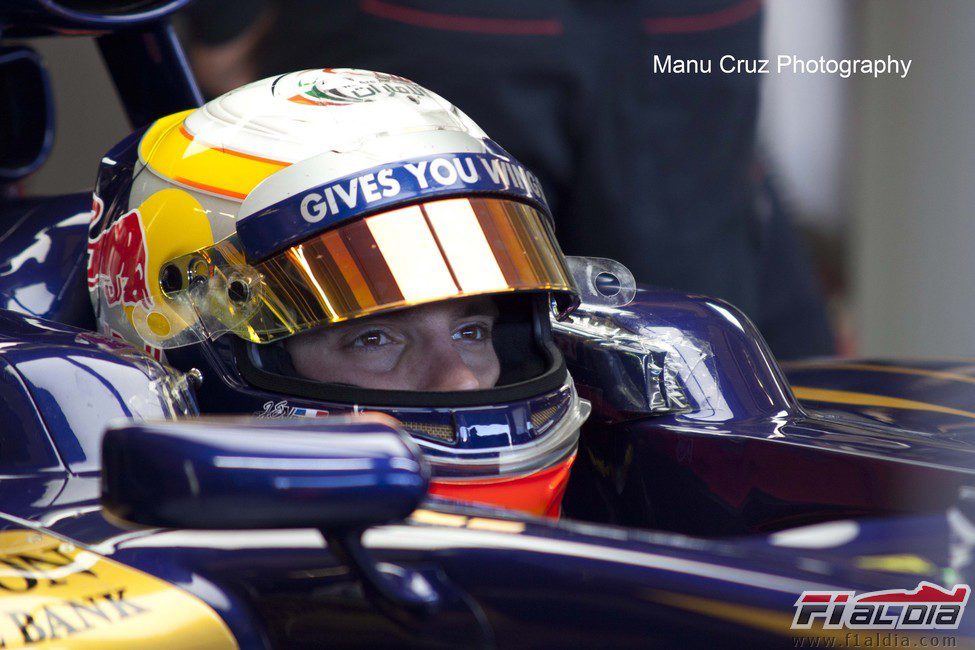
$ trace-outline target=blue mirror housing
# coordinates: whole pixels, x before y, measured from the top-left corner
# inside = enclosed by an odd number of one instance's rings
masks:
[[[103,441],[102,502],[107,513],[124,521],[145,526],[212,529],[315,528],[325,530],[355,529],[402,519],[413,511],[426,494],[431,473],[419,450],[393,419],[379,414],[315,419],[202,418],[193,420],[127,423],[108,428]]]
[[[0,4],[0,31],[4,31],[8,36],[20,38],[53,34],[74,35],[90,35],[142,26],[163,19],[187,5],[192,0],[130,0],[126,2],[115,0],[3,0]]]
[[[0,185],[20,180],[37,170],[47,159],[53,146],[55,122],[54,117],[54,105],[48,75],[39,56],[32,49],[22,46],[12,47],[0,47],[0,114],[3,118],[0,122]]]

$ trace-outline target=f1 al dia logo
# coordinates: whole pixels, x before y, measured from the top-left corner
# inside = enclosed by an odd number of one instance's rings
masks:
[[[958,629],[971,591],[969,585],[955,585],[950,591],[934,584],[922,581],[915,590],[892,590],[860,593],[846,591],[804,591],[794,604],[796,611],[791,629],[810,629],[816,621],[821,621],[823,629],[902,629],[909,630]]]

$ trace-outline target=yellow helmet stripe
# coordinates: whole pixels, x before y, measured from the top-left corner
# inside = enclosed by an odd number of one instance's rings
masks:
[[[291,164],[289,163],[211,145],[190,133],[185,126],[185,118],[193,111],[185,111],[162,118],[152,125],[141,141],[139,149],[140,158],[157,174],[183,185],[236,200],[243,200],[255,186],[272,174]]]
[[[266,163],[280,167],[285,167],[292,163],[277,160],[217,146],[203,141],[188,131],[184,122],[179,125],[180,133],[187,139],[191,141],[195,141],[217,151],[231,155],[247,159]]]

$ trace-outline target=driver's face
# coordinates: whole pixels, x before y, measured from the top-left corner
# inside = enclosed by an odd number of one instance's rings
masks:
[[[307,378],[330,383],[344,383],[374,389],[429,391],[473,390],[493,387],[499,378],[499,362],[491,340],[498,309],[490,298],[479,297],[432,304],[322,328],[286,339],[286,347],[299,374]]]

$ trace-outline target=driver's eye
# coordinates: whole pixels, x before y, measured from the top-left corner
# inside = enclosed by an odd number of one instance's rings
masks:
[[[490,338],[490,330],[483,325],[477,324],[472,324],[464,326],[456,331],[453,336],[454,340],[475,341],[480,341]]]
[[[362,334],[355,338],[353,342],[353,347],[359,348],[372,347],[377,347],[389,344],[393,341],[386,333],[380,330],[373,330]]]

